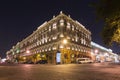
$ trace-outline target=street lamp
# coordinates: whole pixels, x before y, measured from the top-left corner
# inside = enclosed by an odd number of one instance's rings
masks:
[[[27,49],[26,53],[30,53],[29,49],[28,51]]]
[[[67,44],[68,43],[67,39],[64,39],[63,42],[63,44]]]
[[[98,52],[97,48],[95,51],[95,54],[99,53]]]

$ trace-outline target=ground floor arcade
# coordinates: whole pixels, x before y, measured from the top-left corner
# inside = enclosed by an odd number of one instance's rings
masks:
[[[31,61],[35,63],[40,60],[46,60],[48,64],[57,64],[58,63],[63,64],[76,63],[76,59],[79,58],[88,57],[86,58],[91,58],[91,57],[90,53],[89,53],[78,51],[66,49],[59,49],[61,50],[56,50],[44,52],[38,53],[32,55],[26,56],[20,56],[19,59],[19,63],[26,62],[27,61]]]

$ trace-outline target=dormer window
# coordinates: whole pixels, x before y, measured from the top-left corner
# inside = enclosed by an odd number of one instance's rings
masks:
[[[60,25],[63,26],[64,24],[64,20],[62,18],[60,21]]]
[[[49,31],[51,31],[51,26],[49,26]]]
[[[70,28],[70,23],[68,21],[67,26],[67,28]]]
[[[72,31],[74,31],[74,25],[72,25]]]
[[[57,23],[54,23],[53,25],[53,29],[56,29],[57,27]]]

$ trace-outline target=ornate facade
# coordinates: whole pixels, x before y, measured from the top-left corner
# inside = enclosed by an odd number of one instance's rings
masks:
[[[91,52],[91,32],[88,30],[81,24],[77,21],[73,20],[70,16],[65,15],[64,13],[60,12],[60,14],[49,21],[47,23],[47,21],[37,28],[37,30],[35,31],[30,35],[26,38],[20,42],[19,42],[14,46],[13,46],[11,50],[7,51],[7,59],[8,59],[15,62],[20,62],[24,61],[31,60],[35,62],[36,62],[39,60],[47,60],[48,64],[49,63],[55,64],[56,62],[57,57],[56,54],[58,53],[62,54],[60,56],[60,63],[74,63],[78,57],[87,57],[91,58],[90,54]]]

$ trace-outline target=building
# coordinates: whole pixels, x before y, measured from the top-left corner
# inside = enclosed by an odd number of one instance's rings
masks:
[[[94,42],[91,42],[91,46],[92,46],[91,50],[91,54],[92,60],[99,62],[106,62],[107,61],[118,62],[118,55],[114,53],[113,53],[111,49],[108,49]]]
[[[37,28],[37,30],[35,31],[30,35],[20,42],[19,42],[8,51],[7,52],[7,59],[13,62],[19,62],[30,61],[36,62],[40,60],[48,60],[46,61],[51,64],[62,63],[60,64],[69,63],[74,63],[76,62],[76,58],[81,57],[87,57],[91,58],[91,54],[90,56],[91,50],[91,32],[88,30],[81,24],[77,21],[72,19],[71,17],[64,14],[65,13],[60,12],[60,13],[57,17],[53,16],[53,17],[54,18],[47,22],[47,21]]]
[[[0,58],[0,64],[1,62],[1,56]]]

